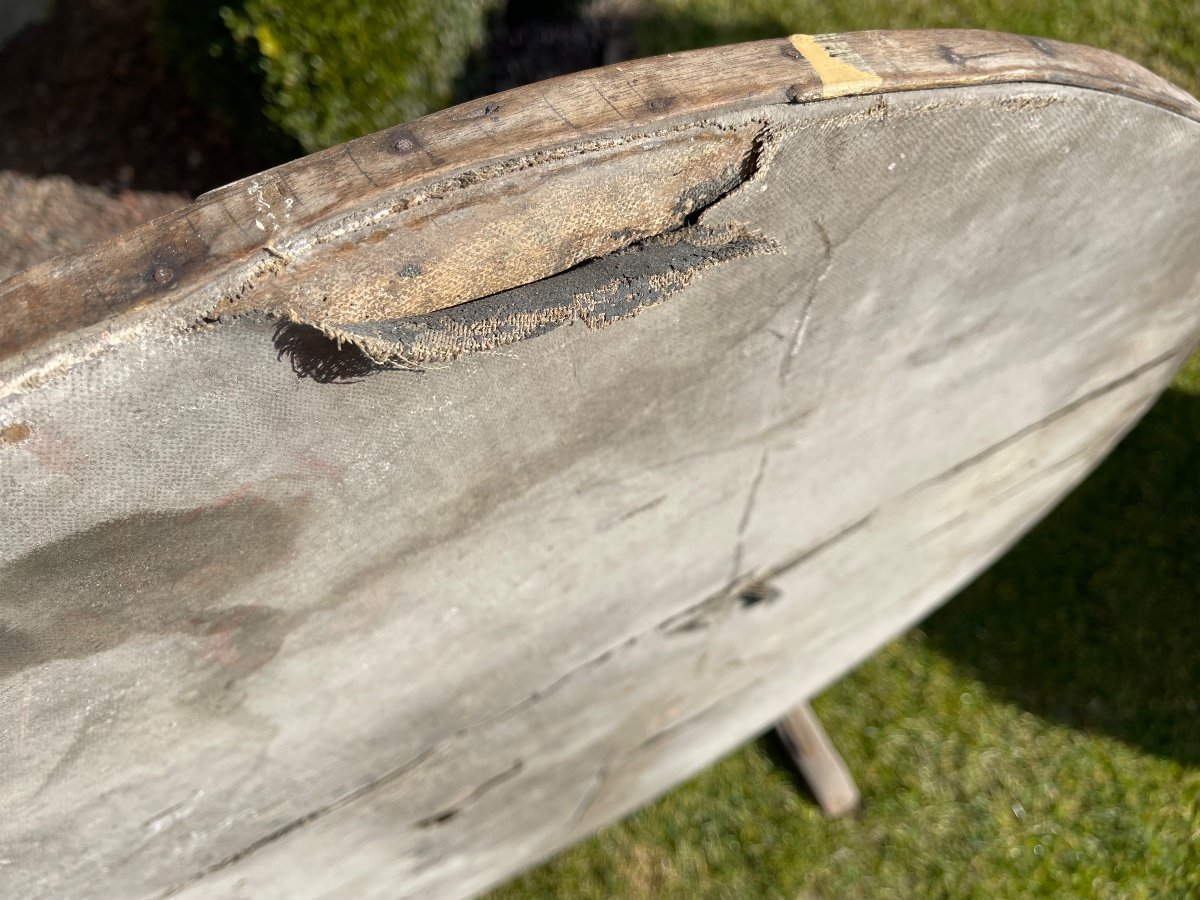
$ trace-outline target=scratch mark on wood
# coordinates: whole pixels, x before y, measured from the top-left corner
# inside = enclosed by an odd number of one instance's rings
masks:
[[[604,102],[612,110],[623,120],[627,118],[607,97],[600,89],[600,88],[594,81],[590,81],[589,84],[592,89]]]
[[[798,317],[790,344],[781,360],[778,373],[778,383],[782,388],[788,382],[795,360],[800,352],[821,283],[825,281],[833,265],[833,246],[826,229],[820,220],[814,220],[814,225],[822,242],[823,254],[822,269],[812,283],[809,293]]]
[[[542,97],[544,104],[554,113],[554,115],[569,127],[576,131],[580,130],[579,126],[570,120],[559,111],[549,99],[550,98],[543,92]]]
[[[764,447],[761,453],[755,473],[751,481],[736,534],[730,583],[738,581],[741,575],[740,571],[744,553],[744,538],[752,518],[757,496],[765,475],[770,451]]]
[[[606,663],[647,635],[658,632],[673,635],[702,630],[708,627],[714,617],[739,605],[741,591],[728,586],[701,601],[668,616],[649,628],[628,637],[567,671],[547,685],[497,713],[474,722],[435,742],[411,759],[330,803],[294,820],[167,891],[163,896],[176,894],[190,884],[235,863],[299,828],[364,797],[416,769],[452,739],[462,737],[504,720],[556,693],[584,672]],[[1178,347],[1160,355],[1067,404],[1049,415],[935,477],[923,481],[886,503],[851,521],[828,536],[792,555],[765,573],[761,581],[770,581],[836,547],[866,527],[883,511],[902,504],[918,493],[947,480],[1053,422],[1154,370],[1174,361],[1190,349],[1190,344],[1182,349]],[[633,749],[632,754],[653,744],[729,699],[732,694],[658,732]],[[584,815],[596,798],[590,797],[582,806]],[[750,690],[755,681],[738,689],[737,694]],[[1069,458],[1058,464],[1066,467],[1073,459]],[[765,452],[759,468],[765,468]],[[755,484],[761,480],[756,472]],[[747,509],[753,508],[748,498]]]
[[[393,769],[325,805],[302,816],[284,825],[222,860],[204,869],[164,892],[161,896],[165,898],[177,894],[190,884],[237,863],[248,856],[279,840],[299,828],[321,818],[403,776],[425,762],[435,752],[435,745]]]
[[[643,106],[645,105],[646,97],[636,88],[636,79],[630,78],[625,80],[626,86],[643,102]]]
[[[1050,414],[966,459],[947,470],[910,488],[902,497],[908,497],[929,487],[953,478],[965,470],[974,467],[1033,433],[1085,406],[1136,380],[1147,373],[1177,361],[1180,356],[1188,352],[1191,346],[1177,347],[1138,366],[1123,375],[1092,390],[1059,408]]]
[[[468,112],[459,117],[459,121],[468,121],[482,119],[492,116],[498,112],[501,108],[500,104],[494,103],[488,103],[483,106]]]
[[[656,508],[660,505],[667,499],[667,495],[664,494],[623,514],[617,521],[619,523],[627,521],[637,516]]]
[[[523,769],[524,763],[520,759],[503,771],[479,784],[451,805],[435,813],[418,820],[414,825],[419,828],[427,828],[443,824],[456,816],[466,808],[474,803],[491,790],[517,776]]]
[[[345,155],[350,161],[358,172],[374,187],[379,188],[380,184],[364,169],[354,154],[352,142],[343,145],[345,149]]]
[[[1083,459],[1100,455],[1101,451],[1094,442],[1066,457],[1037,470],[984,501],[983,504],[990,508],[1024,492]],[[978,505],[972,504],[971,512],[961,513],[919,535],[921,539],[931,538],[950,530],[977,513]]]
[[[593,777],[593,783],[585,793],[574,810],[566,827],[568,831],[573,831],[581,825],[585,817],[603,791],[606,785],[612,762],[609,763],[599,769]]]

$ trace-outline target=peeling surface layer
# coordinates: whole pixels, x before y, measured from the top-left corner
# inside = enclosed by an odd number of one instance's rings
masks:
[[[632,316],[667,299],[707,269],[730,260],[779,251],[777,245],[768,239],[734,227],[694,226],[645,240],[627,249],[590,261],[562,274],[449,309],[396,321],[325,325],[327,335],[356,344],[375,361],[413,365],[449,361],[467,353],[496,349],[577,321],[595,329]]]
[[[887,93],[970,85],[1036,82],[1110,92],[1200,121],[1200,103],[1151,73],[1111,53],[1061,42],[978,31],[929,30],[798,36],[632,62],[505,92],[350,142],[212,191],[185,208],[120,236],[29,269],[0,284],[0,385],[22,382],[22,362],[48,373],[100,349],[115,334],[131,335],[146,321],[169,321],[178,329],[242,310],[294,313],[298,322],[367,321],[424,313],[533,281],[680,224],[671,221],[672,203],[702,183],[718,183],[739,154],[737,135],[661,147],[619,173],[620,144],[766,108],[864,92]],[[405,204],[449,181],[465,186],[479,173],[506,170],[528,187],[541,173],[566,168],[584,145],[610,153],[621,190],[629,208],[590,208],[606,191],[587,188],[588,173],[578,169],[573,201],[564,195],[561,239],[521,246],[510,261],[486,250],[521,238],[518,230],[489,233],[486,216],[468,224],[449,215],[438,222],[449,244],[465,248],[463,255],[412,259],[406,248],[415,233],[399,223],[424,217]],[[516,194],[493,197],[495,220],[520,221]],[[595,214],[594,227],[572,233],[568,212]],[[601,228],[602,219],[632,217],[633,233],[621,235],[627,224]],[[659,181],[634,177],[659,157]],[[689,158],[682,167],[669,162],[672,151]],[[486,259],[471,256],[473,238]],[[264,255],[283,265],[263,268]]]
[[[581,148],[545,159],[517,160],[493,172],[485,169],[430,192],[401,196],[362,222],[346,223],[315,242],[291,248],[285,243],[276,247],[259,272],[206,314],[209,319],[251,311],[276,313],[298,322],[322,328],[334,322],[371,322],[429,313],[545,278],[648,237],[674,230],[754,175],[762,124],[750,122],[735,126],[703,125]]]

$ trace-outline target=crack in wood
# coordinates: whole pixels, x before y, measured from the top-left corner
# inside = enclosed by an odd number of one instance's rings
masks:
[[[780,386],[785,386],[789,379],[794,362],[800,352],[820,287],[827,277],[832,268],[834,246],[823,223],[818,219],[814,219],[813,223],[822,244],[822,255],[821,270],[813,281],[798,318],[790,341],[780,362],[777,380]]]
[[[922,491],[929,487],[956,477],[960,473],[981,463],[1027,436],[1068,415],[1082,407],[1136,380],[1143,375],[1178,359],[1188,351],[1188,345],[1176,347],[1140,365],[1120,376],[1074,399],[1045,417],[1023,428],[999,442],[984,449],[940,474],[917,484],[902,495],[901,500]]]
[[[230,867],[263,848],[278,841],[297,829],[319,819],[401,777],[419,766],[432,756],[438,746],[434,745],[409,760],[378,777],[320,807],[301,816],[276,829],[233,854],[205,868],[184,881],[176,884],[160,894],[160,898],[166,898],[177,894],[190,885],[219,871]]]
[[[473,722],[436,741],[420,753],[382,775],[275,830],[223,860],[208,867],[160,895],[165,898],[178,893],[187,886],[235,863],[302,827],[368,795],[417,769],[450,742],[505,720],[556,693],[582,673],[608,662],[617,654],[656,632],[671,635],[706,629],[720,614],[739,605],[740,586],[728,585],[717,592],[612,645],[604,651],[575,666],[544,687],[495,714]],[[928,479],[843,526],[832,534],[795,553],[763,574],[759,580],[764,583],[771,581],[837,546],[869,525],[881,513],[892,510],[918,494],[956,476],[1033,433],[1178,358],[1186,349],[1175,348],[1088,392],[932,479]],[[679,721],[651,736],[619,759],[636,752],[709,710],[708,706],[694,716]],[[470,796],[478,797],[481,787],[494,787],[520,772],[509,769],[475,789]],[[597,798],[588,799],[579,820]]]
[[[451,820],[465,809],[479,800],[488,792],[517,776],[524,767],[523,761],[517,760],[511,766],[474,787],[463,797],[447,807],[414,823],[416,828],[428,828],[443,824]]]

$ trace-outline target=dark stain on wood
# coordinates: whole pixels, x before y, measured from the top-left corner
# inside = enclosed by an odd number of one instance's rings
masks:
[[[188,511],[145,512],[106,522],[40,547],[0,569],[0,678],[57,659],[79,659],[108,651],[128,641],[152,635],[183,634],[198,639],[194,651],[201,667],[215,667],[224,681],[250,673],[274,657],[297,615],[265,606],[222,606],[234,589],[286,560],[304,508],[302,497],[289,507],[247,496]]]
[[[443,164],[444,159],[432,151],[428,145],[411,126],[404,125],[383,132],[383,139],[381,147],[385,153],[402,156],[408,156],[416,154],[423,154],[429,163],[436,166]],[[366,142],[377,140],[374,136],[369,136],[359,140]]]

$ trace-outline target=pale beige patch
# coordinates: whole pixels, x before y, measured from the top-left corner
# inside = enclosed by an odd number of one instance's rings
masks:
[[[820,41],[817,37],[803,34],[793,34],[788,40],[810,65],[822,83],[822,97],[828,98],[868,93],[878,89],[883,83],[883,79],[869,70],[865,63],[842,42],[832,41]]]

